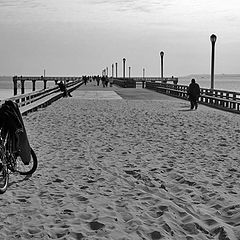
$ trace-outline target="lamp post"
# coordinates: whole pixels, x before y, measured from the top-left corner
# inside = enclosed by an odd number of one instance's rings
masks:
[[[131,75],[131,67],[129,65],[129,79]]]
[[[115,65],[116,75],[116,79],[118,77],[117,70],[118,72],[117,67],[118,63],[116,61]]]
[[[123,78],[125,78],[125,68],[126,60],[127,59],[123,58]]]
[[[217,39],[217,36],[213,34],[210,36],[210,38],[212,45],[212,49],[211,64],[211,90],[215,89],[214,88],[214,59],[215,55],[214,57],[215,53],[215,43]]]
[[[114,64],[112,64],[112,79],[114,76]]]
[[[161,79],[163,83],[163,60],[164,52],[162,51],[160,52],[161,62]]]
[[[145,68],[143,68],[143,78],[145,78]]]

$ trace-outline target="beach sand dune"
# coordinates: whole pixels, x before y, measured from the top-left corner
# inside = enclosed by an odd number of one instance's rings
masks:
[[[166,239],[187,240],[204,239],[235,240],[240,239],[240,171],[239,164],[240,140],[239,116],[201,106],[197,111],[188,111],[189,106],[188,102],[176,99],[159,101],[95,100],[78,99],[76,90],[73,98],[61,99],[46,108],[30,114],[24,118],[30,141],[39,159],[38,171],[29,179],[11,175],[10,186],[6,193],[0,196],[0,239],[108,239],[121,240]]]

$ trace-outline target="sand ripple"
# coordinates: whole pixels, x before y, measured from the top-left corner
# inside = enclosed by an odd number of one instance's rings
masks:
[[[5,194],[0,196],[1,205],[0,226],[0,239],[108,239],[125,240],[148,239],[210,239],[231,240],[240,239],[240,172],[239,163],[240,137],[238,116],[200,106],[199,111],[182,111],[190,106],[185,102],[177,100],[169,101],[130,101],[120,100],[104,101],[90,101],[71,98],[72,99],[62,99],[46,108],[28,115],[24,119],[31,143],[39,158],[39,169],[30,179],[26,180],[19,176],[11,176],[9,189]]]

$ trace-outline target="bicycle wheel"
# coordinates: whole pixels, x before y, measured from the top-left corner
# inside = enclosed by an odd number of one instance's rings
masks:
[[[34,173],[36,171],[37,167],[38,164],[36,155],[33,149],[31,147],[31,159],[29,164],[27,165],[24,164],[20,156],[19,155],[16,159],[16,172],[17,172],[21,175],[30,175]]]
[[[4,193],[7,189],[9,180],[9,176],[7,166],[1,162],[0,163],[0,194]],[[2,162],[2,159],[1,160]]]

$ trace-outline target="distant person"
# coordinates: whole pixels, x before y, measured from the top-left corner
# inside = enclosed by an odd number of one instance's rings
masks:
[[[97,84],[98,87],[100,82],[100,77],[99,74],[96,78]]]
[[[102,76],[101,79],[103,87],[105,87],[105,76]]]
[[[106,77],[105,80],[105,86],[108,87],[109,80],[107,75]]]
[[[188,88],[187,95],[189,96],[189,100],[191,104],[191,110],[195,109],[194,108],[194,106],[196,110],[198,107],[198,100],[200,96],[200,89],[199,85],[195,82],[195,79],[192,79],[190,84]]]
[[[71,97],[73,96],[69,93],[71,92],[68,92],[65,84],[61,81],[60,82],[58,85],[60,89],[60,91],[64,92],[63,93],[63,97],[67,97],[67,96]]]
[[[87,76],[83,76],[83,80],[85,85],[87,84],[87,79],[88,81]]]

